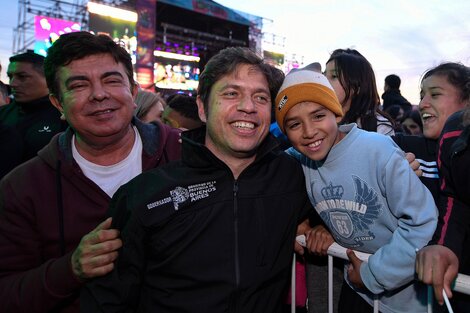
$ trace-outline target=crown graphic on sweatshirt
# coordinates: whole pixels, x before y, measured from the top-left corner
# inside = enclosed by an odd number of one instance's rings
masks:
[[[341,199],[343,195],[344,191],[343,187],[339,185],[337,186],[332,186],[334,185],[330,182],[331,183],[327,186],[321,189],[321,193],[324,199],[326,200],[337,199]]]

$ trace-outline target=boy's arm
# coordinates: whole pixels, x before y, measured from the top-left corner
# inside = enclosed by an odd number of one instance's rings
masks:
[[[422,184],[405,159],[401,151],[397,150],[390,157],[381,173],[383,175],[382,180],[390,212],[397,218],[397,227],[393,232],[392,237],[388,243],[377,250],[369,259],[368,263],[363,263],[360,270],[363,283],[371,292],[377,294],[387,290],[393,290],[413,280],[415,272],[415,265],[416,249],[420,249],[429,242],[435,230],[437,222],[437,210],[432,196],[428,189]]]
[[[82,290],[80,298],[80,306],[81,312],[133,312],[132,309],[137,308],[141,282],[143,275],[145,258],[144,245],[145,230],[141,223],[137,212],[132,209],[128,202],[127,188],[121,187],[111,201],[110,212],[113,212],[113,218],[123,214],[129,218],[124,227],[120,229],[123,245],[115,262],[113,270],[107,275],[90,281]]]

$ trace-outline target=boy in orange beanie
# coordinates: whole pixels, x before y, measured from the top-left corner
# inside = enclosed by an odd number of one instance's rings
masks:
[[[415,251],[426,245],[431,238],[437,224],[437,210],[431,195],[409,166],[404,154],[389,137],[357,128],[356,124],[339,125],[343,112],[332,87],[323,75],[304,67],[287,75],[275,101],[276,119],[282,131],[286,134],[293,146],[288,152],[301,162],[306,179],[309,198],[336,241],[342,246],[372,254],[367,263],[361,261],[348,249],[349,262],[345,265],[345,278],[339,304],[339,312],[371,312],[373,299],[379,298],[380,312],[426,312],[425,289],[423,285],[414,282]]]

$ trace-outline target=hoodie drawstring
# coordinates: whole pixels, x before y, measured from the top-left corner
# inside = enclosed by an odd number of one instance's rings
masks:
[[[57,186],[57,203],[59,222],[59,236],[60,234],[59,242],[60,252],[62,256],[65,255],[65,246],[64,223],[64,214],[63,199],[62,194],[61,171],[61,161],[57,160],[56,182]]]

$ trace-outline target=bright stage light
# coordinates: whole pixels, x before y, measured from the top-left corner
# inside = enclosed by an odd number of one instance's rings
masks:
[[[109,6],[91,2],[88,2],[88,12],[96,14],[106,16],[113,18],[119,19],[132,22],[137,22],[138,18],[138,16],[136,12],[131,11]]]
[[[187,61],[198,62],[200,61],[200,57],[188,55],[180,54],[173,53],[161,51],[156,50],[158,51],[154,51],[154,55],[157,56],[172,59]]]

